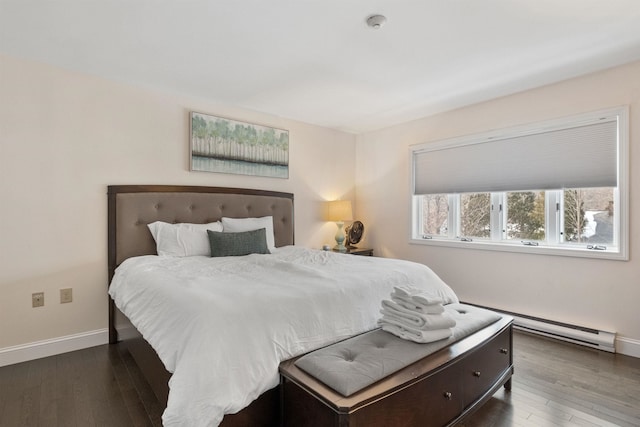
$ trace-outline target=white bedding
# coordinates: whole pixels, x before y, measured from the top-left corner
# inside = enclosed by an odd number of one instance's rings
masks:
[[[164,426],[217,426],[225,414],[238,412],[260,395],[278,384],[278,366],[281,361],[376,327],[382,299],[388,298],[394,286],[406,284],[430,290],[448,303],[459,302],[454,292],[426,266],[406,261],[347,255],[289,246],[275,250],[273,254],[223,258],[142,256],[128,259],[117,269],[109,291],[117,306],[132,322],[156,351],[168,371],[172,372],[168,404],[163,416]]]

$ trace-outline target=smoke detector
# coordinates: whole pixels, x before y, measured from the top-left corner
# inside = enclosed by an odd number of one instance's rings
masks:
[[[374,29],[378,29],[382,27],[386,22],[386,17],[382,15],[372,15],[368,17],[366,21],[368,26]]]

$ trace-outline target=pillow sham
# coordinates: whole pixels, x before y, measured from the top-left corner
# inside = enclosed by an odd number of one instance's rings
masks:
[[[265,228],[267,247],[271,253],[275,248],[275,243],[273,223],[273,216],[264,216],[266,217],[250,218],[236,218],[222,217],[221,220],[224,232],[240,232],[256,230],[261,228]]]
[[[219,232],[207,230],[210,245],[211,257],[240,256],[252,254],[269,254],[270,252],[267,247],[266,238],[266,228],[242,232]]]
[[[207,230],[218,231],[224,230],[220,221],[204,224],[200,224],[184,223],[172,224],[160,221],[156,221],[147,225],[156,243],[156,247],[158,255],[167,256],[196,256],[201,255],[206,256],[210,256],[210,246],[207,234]]]

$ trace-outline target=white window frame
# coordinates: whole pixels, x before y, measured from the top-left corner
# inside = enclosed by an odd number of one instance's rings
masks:
[[[629,131],[628,106],[613,108],[550,121],[435,142],[422,144],[410,147],[411,178],[409,195],[411,206],[411,226],[409,244],[512,252],[534,254],[592,258],[627,261],[629,244],[629,158],[628,137]],[[615,215],[614,220],[614,242],[604,250],[587,249],[585,244],[572,244],[557,238],[562,226],[563,219],[556,207],[558,203],[563,206],[562,190],[546,190],[545,198],[547,242],[539,242],[539,246],[527,246],[518,241],[507,241],[503,235],[505,209],[498,215],[491,214],[491,239],[475,239],[471,241],[462,241],[455,235],[459,229],[459,195],[449,194],[449,222],[448,236],[435,236],[423,237],[421,196],[414,196],[414,155],[431,147],[437,148],[461,146],[526,133],[542,132],[552,128],[559,128],[579,122],[588,121],[611,115],[618,115],[618,185],[614,192]],[[499,209],[500,205],[505,206],[504,193],[492,193],[491,200],[493,209]],[[450,225],[456,224],[457,228]]]

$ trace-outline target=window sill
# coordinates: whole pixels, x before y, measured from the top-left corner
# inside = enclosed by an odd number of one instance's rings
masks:
[[[543,255],[563,256],[585,258],[602,259],[624,261],[628,261],[628,255],[618,248],[609,248],[606,250],[590,250],[585,248],[565,246],[561,247],[555,246],[528,246],[517,243],[498,243],[480,240],[476,240],[469,242],[464,241],[432,238],[433,239],[419,239],[411,238],[408,243],[417,245],[451,247],[453,248],[485,250]]]

